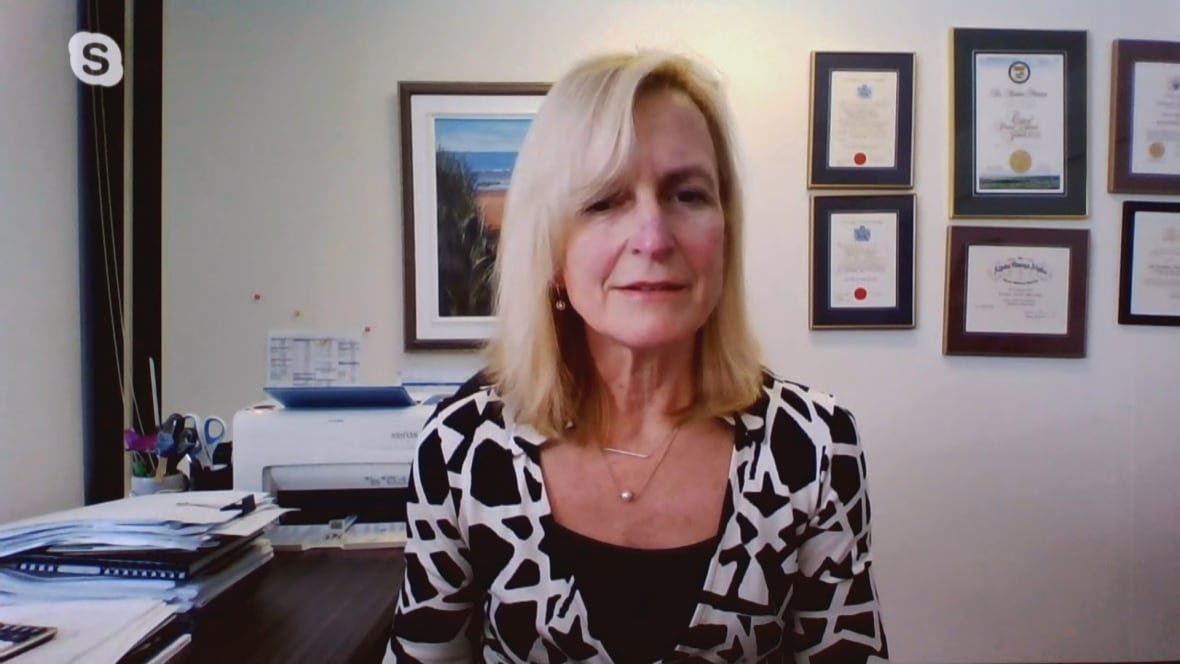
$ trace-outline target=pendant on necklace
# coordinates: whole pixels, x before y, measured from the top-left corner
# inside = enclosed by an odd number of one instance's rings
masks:
[[[619,497],[622,502],[628,503],[634,501],[634,494],[629,490],[624,490],[620,492]]]

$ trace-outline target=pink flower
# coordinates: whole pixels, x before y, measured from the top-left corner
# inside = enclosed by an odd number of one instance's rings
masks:
[[[157,445],[157,431],[146,435],[141,435],[137,433],[132,429],[126,429],[124,433],[125,448],[130,451],[141,452],[155,452]]]

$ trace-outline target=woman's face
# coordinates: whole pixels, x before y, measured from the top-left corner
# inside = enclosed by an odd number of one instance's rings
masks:
[[[591,199],[574,220],[558,280],[573,307],[586,323],[591,342],[606,340],[638,351],[691,342],[719,301],[723,283],[725,221],[720,198],[716,152],[705,118],[688,96],[681,92],[665,90],[646,93],[637,99],[633,113],[637,143],[632,161],[622,181]]]

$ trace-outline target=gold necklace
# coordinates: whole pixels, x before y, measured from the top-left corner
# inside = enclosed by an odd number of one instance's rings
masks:
[[[608,460],[605,448],[597,446],[607,470],[608,474],[615,489],[619,491],[618,496],[623,503],[630,503],[637,499],[638,495],[644,492],[659,469],[667,455],[682,425],[678,424],[672,431],[665,444],[655,466],[638,492],[627,489],[619,489],[619,485]],[[646,459],[650,454],[641,456]],[[639,453],[630,453],[639,457]]]

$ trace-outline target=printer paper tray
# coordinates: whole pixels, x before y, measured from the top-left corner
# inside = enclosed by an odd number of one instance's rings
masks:
[[[406,502],[409,496],[409,488],[384,488],[379,489],[311,490],[280,490],[276,496],[276,503],[282,507],[294,508],[298,511],[284,513],[280,519],[280,524],[318,524],[355,515],[359,523],[387,522],[406,522]]]

